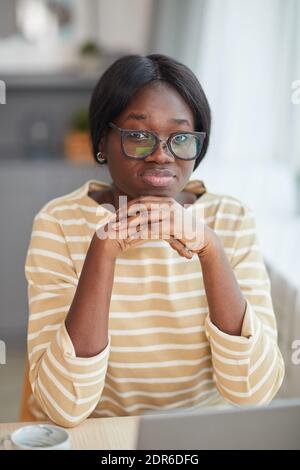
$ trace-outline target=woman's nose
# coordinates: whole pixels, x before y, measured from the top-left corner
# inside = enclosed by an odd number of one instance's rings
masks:
[[[145,158],[145,161],[156,161],[160,163],[169,162],[174,160],[174,156],[171,153],[165,141],[160,141],[159,144],[155,150],[152,154]]]

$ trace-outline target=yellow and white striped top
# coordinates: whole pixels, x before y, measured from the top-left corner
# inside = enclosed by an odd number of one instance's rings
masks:
[[[106,183],[90,179],[76,191],[50,201],[35,215],[25,266],[25,273],[28,283],[29,312],[28,349],[30,369],[30,381],[33,391],[31,410],[37,418],[43,418],[45,414],[57,424],[68,427],[77,425],[87,417],[101,417],[135,415],[151,410],[183,408],[194,409],[204,406],[228,403],[236,405],[267,403],[275,396],[283,380],[284,365],[277,343],[277,331],[270,293],[270,284],[257,239],[254,219],[251,211],[235,198],[204,192],[193,205],[203,205],[204,220],[220,237],[231,265],[247,303],[241,336],[231,336],[219,330],[210,320],[200,263],[197,254],[190,260],[182,257],[164,241],[147,241],[122,253],[117,259],[109,316],[109,343],[99,355],[89,358],[76,357],[73,345],[65,327],[64,320],[71,304],[89,245],[96,228],[109,211],[87,195],[89,191],[108,187]],[[200,195],[202,182],[195,180],[189,182],[186,188]]]

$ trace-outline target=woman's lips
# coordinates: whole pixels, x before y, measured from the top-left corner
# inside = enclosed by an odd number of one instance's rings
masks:
[[[166,169],[162,170],[150,170],[150,169],[144,171],[141,176],[144,182],[151,185],[151,186],[160,187],[169,186],[173,181],[175,177],[175,176],[171,171]]]
[[[166,186],[170,185],[173,181],[174,177],[173,176],[169,177],[163,176],[156,177],[158,176],[144,175],[142,177],[143,181],[153,186],[160,187]]]

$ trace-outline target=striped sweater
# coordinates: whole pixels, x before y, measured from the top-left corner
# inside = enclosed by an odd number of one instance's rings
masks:
[[[89,191],[108,187],[106,183],[91,179],[76,191],[50,201],[35,216],[25,264],[25,273],[28,284],[29,316],[28,338],[29,376],[33,393],[30,400],[31,411],[39,419],[48,417],[57,424],[68,427],[75,426],[88,417],[102,417],[136,415],[151,410],[191,409],[218,404],[242,405],[267,403],[274,397],[282,382],[284,374],[284,365],[277,343],[277,331],[270,293],[270,284],[256,235],[255,222],[251,211],[235,198],[204,192],[192,206],[201,204],[204,211],[204,222],[216,232],[222,243],[247,304],[240,336],[231,336],[221,331],[211,322],[198,255],[190,259],[183,258],[164,241],[147,241],[122,253],[117,259],[109,315],[109,340],[105,349],[95,357],[85,358],[77,357],[64,322],[73,298],[89,245],[96,228],[106,221],[110,211],[97,203],[88,195]],[[189,182],[185,189],[200,195],[202,182],[195,180]]]

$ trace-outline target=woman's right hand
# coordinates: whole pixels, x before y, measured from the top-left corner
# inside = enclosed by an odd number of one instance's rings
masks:
[[[144,242],[148,240],[142,239],[135,239],[134,234],[128,235],[125,231],[118,228],[113,228],[113,223],[117,221],[117,212],[107,216],[107,219],[103,222],[102,220],[101,226],[98,227],[95,233],[99,240],[101,240],[101,244],[107,254],[115,259],[123,252],[124,252],[130,248],[132,248],[144,243]]]

